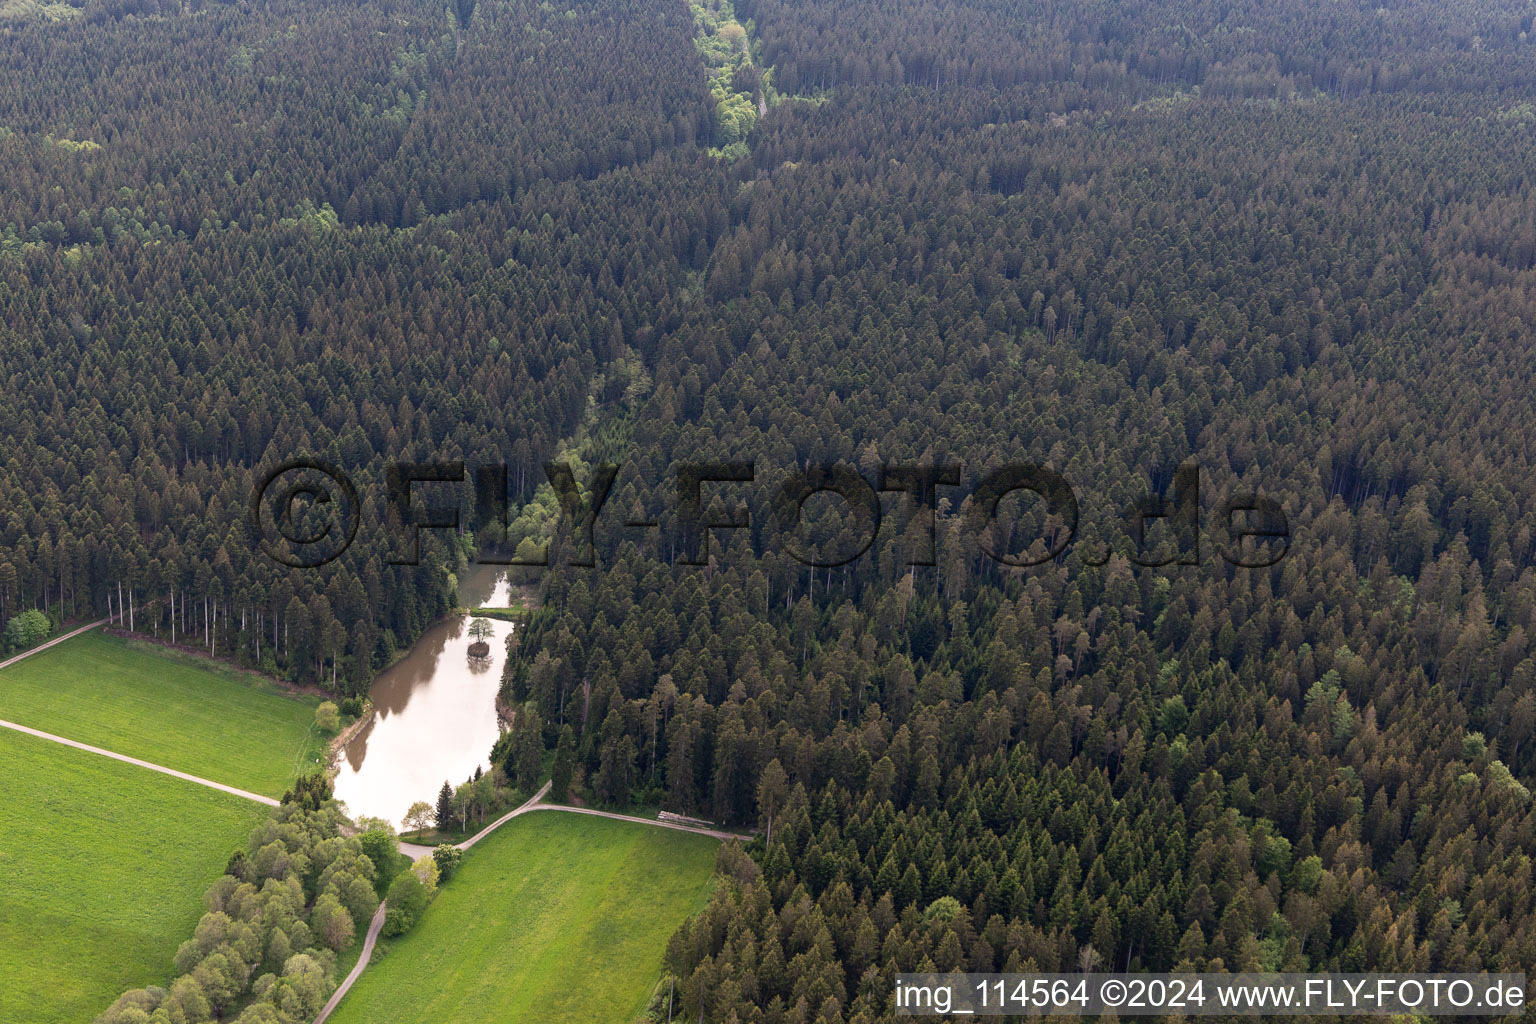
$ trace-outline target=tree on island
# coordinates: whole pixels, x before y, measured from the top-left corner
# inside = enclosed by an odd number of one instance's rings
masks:
[[[491,649],[488,640],[492,633],[492,628],[489,622],[482,618],[477,618],[470,623],[469,632],[472,641],[468,649],[469,656],[473,659],[486,660],[490,658]]]

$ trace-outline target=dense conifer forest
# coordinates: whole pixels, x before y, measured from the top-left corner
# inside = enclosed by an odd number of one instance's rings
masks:
[[[1535,970],[1536,537],[1532,336],[1536,320],[1536,51],[1529,8],[1514,3],[1004,2],[997,0],[737,0],[754,64],[731,87],[767,97],[740,156],[682,0],[483,0],[454,12],[409,0],[89,1],[66,16],[0,20],[0,620],[40,608],[61,621],[134,611],[133,629],[351,695],[452,605],[451,576],[472,556],[554,539],[550,570],[525,572],[544,600],[511,653],[503,690],[538,726],[524,744],[562,752],[575,789],[605,806],[649,803],[762,833],[722,859],[726,884],[665,950],[685,1019],[724,1024],[864,1024],[892,1019],[891,979],[908,970]],[[876,486],[886,466],[954,463],[931,518],[895,492],[868,553],[839,568],[807,568],[772,527],[772,490],[797,467],[846,463]],[[262,554],[243,518],[261,470],[301,454],[347,466],[365,501],[357,543],[323,569],[288,569]],[[507,538],[462,489],[465,530],[426,539],[421,566],[392,566],[386,462],[507,463],[514,523]],[[1067,523],[1019,497],[1003,503],[1014,567],[982,553],[966,524],[977,479],[1018,460],[1044,464],[1070,482],[1081,506],[1075,541],[1056,552]],[[1159,566],[1125,536],[1124,510],[1200,466],[1200,557]],[[713,519],[746,503],[751,526],[712,532],[708,565],[684,565],[675,464],[754,460],[756,481],[704,486]],[[576,567],[542,465],[568,461],[584,488],[603,461],[620,467],[595,532],[596,568]],[[1222,503],[1242,492],[1273,498],[1292,529],[1288,550],[1268,568],[1232,565]],[[855,537],[838,503],[806,504],[821,541]]]

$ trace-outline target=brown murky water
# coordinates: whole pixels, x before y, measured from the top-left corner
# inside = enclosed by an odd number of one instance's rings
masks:
[[[490,608],[510,607],[513,603],[514,591],[509,583],[506,568],[488,565],[477,565],[466,568],[459,578],[458,592],[460,604],[467,608],[485,607]]]
[[[409,806],[418,799],[433,804],[444,780],[457,784],[472,776],[476,767],[488,768],[488,756],[499,730],[494,704],[506,655],[506,638],[513,630],[513,623],[487,619],[493,630],[490,659],[478,662],[469,658],[468,616],[455,618],[432,627],[402,660],[379,675],[369,691],[376,708],[374,719],[344,749],[335,783],[335,796],[346,803],[350,815],[388,818],[398,829]],[[460,587],[460,602],[467,606],[492,607],[505,583],[497,584],[494,569],[470,569]]]

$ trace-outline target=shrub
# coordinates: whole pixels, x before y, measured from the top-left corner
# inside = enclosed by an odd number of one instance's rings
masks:
[[[29,647],[45,639],[52,631],[52,624],[47,615],[40,611],[34,609],[20,613],[9,620],[5,626],[4,639],[5,645],[12,650]]]
[[[315,713],[315,721],[318,728],[324,733],[335,733],[339,728],[339,710],[336,704],[330,701],[325,701],[318,706]]]
[[[392,937],[403,934],[413,927],[430,901],[430,893],[412,870],[407,869],[399,874],[389,888],[387,896],[387,907],[383,934]]]
[[[433,857],[439,870],[439,884],[445,884],[451,879],[458,869],[462,858],[462,851],[453,845],[443,844],[436,847],[433,852]]]
[[[375,828],[364,832],[358,837],[364,853],[374,865],[375,891],[383,898],[392,879],[409,866],[409,859],[399,853],[394,835],[387,831]]]
[[[430,894],[435,893],[438,885],[439,877],[439,870],[434,856],[422,856],[413,862],[411,870],[417,877]]]

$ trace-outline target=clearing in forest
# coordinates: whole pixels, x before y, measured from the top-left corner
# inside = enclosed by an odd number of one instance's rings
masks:
[[[706,837],[583,815],[537,811],[508,823],[466,854],[460,871],[440,892],[413,931],[390,943],[385,955],[371,963],[331,1019],[331,1024],[430,1024],[449,1020],[461,1024],[627,1024],[643,1011],[660,975],[666,942],[681,922],[705,904],[718,841]]]
[[[89,632],[0,670],[0,718],[231,786],[279,798],[297,776],[318,768],[326,746],[313,721],[319,698],[294,696],[253,676],[172,652],[160,652],[150,645]]]

